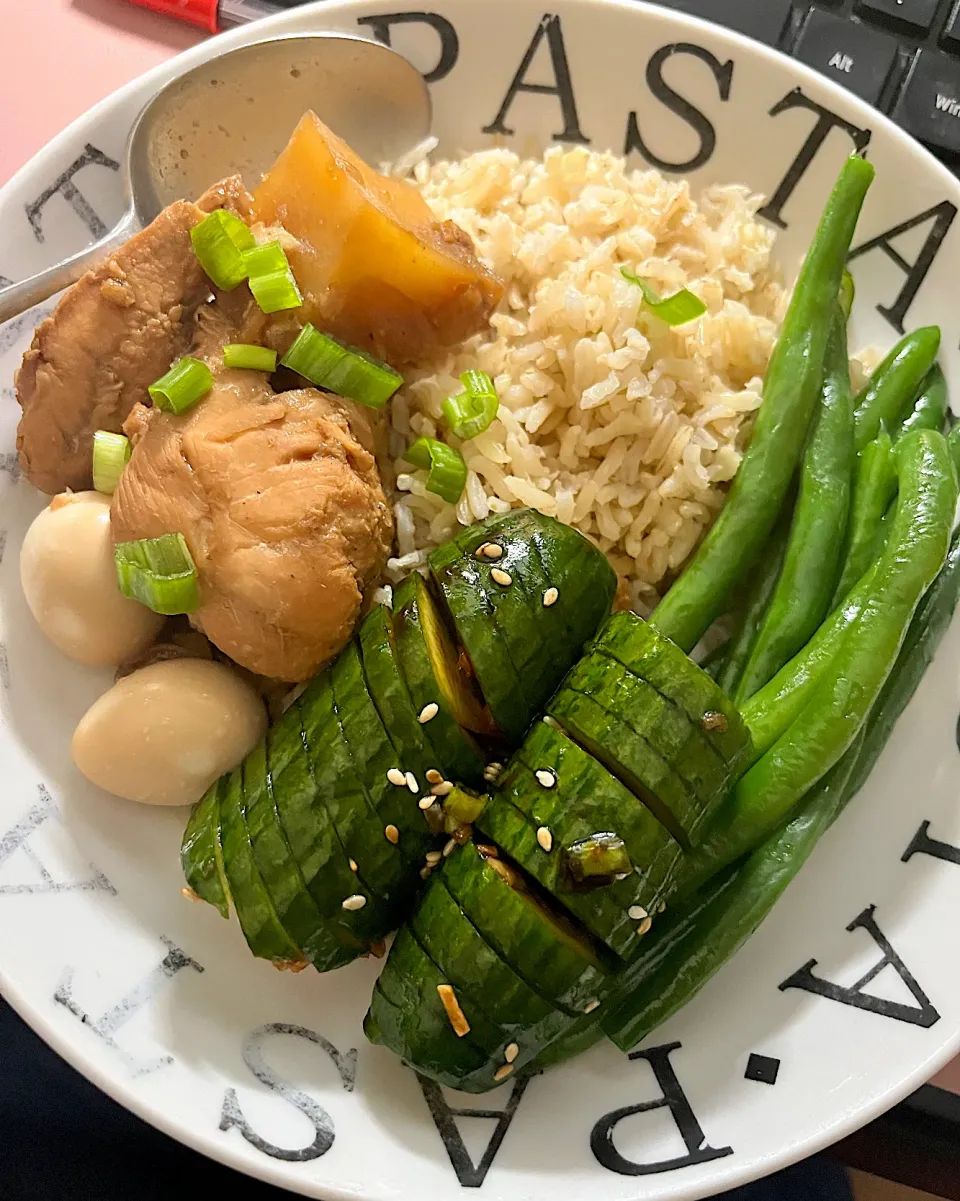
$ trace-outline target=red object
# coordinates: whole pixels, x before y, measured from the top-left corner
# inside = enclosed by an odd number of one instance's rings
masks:
[[[200,27],[212,33],[218,33],[220,28],[218,21],[219,0],[130,0],[130,2],[167,16],[174,17],[186,22]]]

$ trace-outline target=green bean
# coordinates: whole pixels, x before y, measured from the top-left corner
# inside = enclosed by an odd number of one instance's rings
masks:
[[[940,571],[948,552],[957,499],[957,480],[945,438],[933,431],[915,431],[901,439],[895,451],[900,481],[900,497],[894,536],[878,565],[875,583],[858,619],[841,642],[834,660],[816,686],[807,705],[769,751],[750,768],[719,807],[698,847],[689,855],[683,870],[684,892],[690,891],[764,840],[783,822],[797,803],[842,756],[857,735],[893,667],[918,604]]]
[[[882,521],[896,495],[897,485],[897,474],[890,435],[884,430],[862,450],[857,462],[845,560],[842,573],[833,596],[831,609],[840,603],[876,558],[884,531]]]
[[[739,705],[749,698],[809,641],[829,609],[841,562],[842,536],[848,521],[853,463],[853,400],[850,384],[846,332],[842,311],[837,305],[826,354],[821,403],[801,465],[798,496],[782,570],[747,662],[732,697]]]
[[[898,426],[914,399],[926,375],[936,361],[942,333],[938,327],[923,327],[905,336],[875,370],[855,401],[855,445],[858,452],[877,437],[882,427],[893,429]]]
[[[734,696],[748,662],[780,575],[789,538],[790,522],[782,516],[768,542],[752,576],[749,591],[738,619],[736,631],[730,641],[723,665],[716,678],[722,689],[730,696]]]
[[[928,373],[922,384],[912,412],[903,421],[900,432],[904,433],[920,428],[942,430],[949,406],[949,399],[946,381],[940,366],[936,363]]]
[[[754,564],[773,527],[789,489],[820,392],[825,351],[845,261],[862,204],[874,174],[873,166],[856,156],[848,159],[834,188],[804,262],[765,378],[764,397],[750,442],[721,513],[684,572],[652,615],[652,624],[688,652],[724,609],[733,588]]]
[[[848,321],[852,311],[856,293],[855,282],[849,270],[845,269],[842,274],[839,295],[839,301],[844,321]]]

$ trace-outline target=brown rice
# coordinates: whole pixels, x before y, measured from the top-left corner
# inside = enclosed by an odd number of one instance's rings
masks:
[[[422,564],[424,550],[450,537],[458,526],[517,505],[528,505],[580,529],[606,551],[640,612],[647,612],[665,581],[680,569],[722,506],[729,482],[739,466],[752,415],[760,404],[762,381],[788,298],[773,259],[774,233],[755,216],[762,200],[740,184],[710,187],[696,201],[686,180],[631,169],[613,154],[556,147],[539,159],[524,160],[499,148],[414,168],[415,181],[438,216],[455,221],[472,235],[479,253],[507,284],[506,297],[489,330],[436,361],[411,372],[392,404],[391,450],[398,475],[395,505],[399,555],[390,565],[396,575]],[[470,472],[464,495],[455,507],[426,492],[424,472],[411,472],[401,452],[417,436],[449,437],[441,422],[441,400],[461,390],[459,373],[476,366],[492,375],[501,400],[498,417],[487,431],[461,446]],[[666,295],[686,286],[708,305],[703,319],[671,330],[642,306],[639,287],[621,278],[624,265]]]

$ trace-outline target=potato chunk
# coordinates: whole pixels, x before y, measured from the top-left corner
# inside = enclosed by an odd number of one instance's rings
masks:
[[[306,114],[254,195],[255,219],[269,226],[281,226],[299,242],[286,252],[305,298],[302,318],[393,364],[408,363],[483,329],[502,295],[503,284],[477,260],[470,237],[453,222],[439,222],[414,186],[382,175],[370,168],[311,112]]]

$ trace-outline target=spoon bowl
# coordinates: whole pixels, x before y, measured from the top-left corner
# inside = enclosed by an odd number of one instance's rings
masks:
[[[432,108],[428,87],[417,69],[395,50],[356,35],[332,31],[259,40],[209,59],[171,80],[144,106],[129,135],[124,156],[124,176],[129,208],[116,227],[98,242],[44,272],[0,291],[0,324],[75,282],[175,200],[194,198],[219,179],[239,173],[251,189],[281,151],[303,113],[310,108],[372,166],[397,159],[430,135]]]

